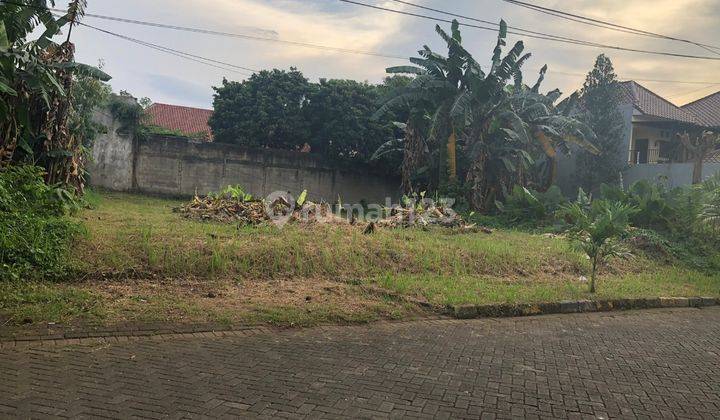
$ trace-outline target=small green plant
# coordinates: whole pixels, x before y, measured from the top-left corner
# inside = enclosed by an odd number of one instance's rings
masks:
[[[241,185],[228,185],[223,189],[218,192],[214,193],[209,193],[208,196],[212,198],[227,198],[244,202],[252,201],[254,197],[250,194],[245,192]]]
[[[630,217],[637,212],[636,208],[630,205],[621,203],[601,200],[595,200],[589,209],[577,202],[566,205],[561,208],[560,212],[569,224],[568,236],[575,245],[589,257],[592,266],[590,285],[590,293],[596,293],[596,275],[598,266],[613,257],[630,255],[618,239],[627,234],[630,222]]]

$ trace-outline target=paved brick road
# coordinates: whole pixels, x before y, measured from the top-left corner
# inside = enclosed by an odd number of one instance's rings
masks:
[[[259,331],[226,336],[141,338],[124,342],[103,342],[0,349],[0,417],[86,416],[171,418],[188,417],[468,417],[572,417],[717,418],[720,412],[720,308],[716,308],[663,310],[468,321],[446,320],[283,331]]]

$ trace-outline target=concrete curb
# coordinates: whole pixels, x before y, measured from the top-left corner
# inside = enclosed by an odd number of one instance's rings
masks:
[[[648,298],[568,301],[527,304],[454,305],[451,315],[459,319],[468,319],[488,317],[512,317],[548,314],[569,313],[598,312],[621,310],[661,308],[702,307],[720,305],[720,298],[708,297],[662,297],[658,298]]]

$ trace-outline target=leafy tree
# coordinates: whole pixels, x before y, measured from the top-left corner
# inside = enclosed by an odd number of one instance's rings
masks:
[[[378,147],[393,135],[393,127],[387,119],[382,120],[372,119],[380,93],[377,86],[350,80],[329,80],[321,79],[319,84],[308,97],[308,104],[303,108],[310,125],[311,138],[309,142],[312,152],[319,153],[335,161],[345,161],[366,162]]]
[[[223,80],[222,86],[214,88],[214,111],[209,121],[216,142],[237,144],[257,148],[295,149],[310,140],[309,126],[303,109],[307,103],[313,87],[297,68],[291,67],[289,71],[275,69],[271,71],[265,70],[254,74],[248,79],[242,82]]]
[[[708,131],[703,131],[692,136],[688,133],[678,134],[678,137],[685,148],[689,153],[693,162],[693,167],[692,184],[698,184],[702,182],[703,164],[706,158],[720,146],[720,134],[715,133]]]
[[[90,148],[98,134],[104,131],[105,127],[94,121],[94,113],[99,105],[107,103],[112,92],[110,85],[94,77],[82,76],[77,76],[72,85],[72,97],[74,100],[74,107],[75,111],[71,117],[70,122],[71,131],[80,133],[83,140],[83,147]],[[102,63],[97,67],[102,69]]]
[[[461,45],[462,40],[458,22],[454,20],[451,27],[451,34],[447,33],[437,24],[436,31],[447,45],[448,56],[444,57],[425,46],[419,52],[420,57],[413,57],[409,60],[416,66],[399,66],[388,68],[387,72],[393,74],[409,74],[415,76],[413,81],[397,90],[378,111],[379,116],[399,106],[412,106],[411,114],[417,116],[409,123],[410,129],[405,133],[414,133],[416,123],[422,121],[422,114],[427,113],[430,117],[428,140],[436,145],[438,153],[438,184],[457,181],[457,136],[465,129],[464,122],[451,115],[457,100],[469,89],[469,82],[473,80],[472,75],[480,71],[480,67],[466,50]],[[414,145],[407,144],[412,149]]]
[[[591,264],[591,270],[590,292],[594,293],[596,289],[596,275],[598,266],[612,257],[627,255],[625,248],[617,240],[628,232],[630,218],[636,210],[633,206],[613,201],[597,200],[588,208],[577,201],[565,206],[560,210],[570,223],[569,238],[589,257]]]
[[[589,124],[597,137],[596,145],[601,153],[595,154],[581,151],[578,156],[578,178],[584,188],[588,190],[594,189],[602,183],[615,183],[619,182],[621,171],[625,168],[622,148],[624,131],[624,123],[623,118],[618,107],[621,101],[622,89],[618,82],[611,60],[602,53],[596,60],[594,67],[588,74],[581,93],[580,100],[585,113],[580,117]]]

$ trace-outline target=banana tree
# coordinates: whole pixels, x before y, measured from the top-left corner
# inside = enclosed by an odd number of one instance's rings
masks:
[[[546,94],[538,93],[548,67],[544,65],[537,81],[532,87],[523,84],[521,75],[516,76],[512,94],[507,98],[507,104],[500,116],[504,126],[503,131],[519,149],[528,151],[534,149],[539,149],[541,158],[532,162],[528,159],[521,159],[521,162],[531,163],[540,179],[536,187],[544,191],[556,182],[557,177],[558,153],[570,154],[570,145],[574,145],[594,154],[600,153],[593,143],[596,138],[594,133],[588,125],[569,115],[577,98],[576,93],[556,106],[556,102],[562,94],[556,89]]]
[[[74,61],[74,46],[68,42],[61,44],[54,43],[52,38],[60,33],[61,28],[81,17],[83,2],[74,1],[69,13],[56,19],[46,6],[54,6],[54,1],[34,0],[26,4],[18,3],[0,3],[0,134],[0,167],[19,161],[43,165],[46,169],[48,182],[70,184],[82,189],[81,139],[68,129],[68,117],[73,112],[72,101],[68,94],[73,76],[82,75],[109,81],[109,76],[98,69]],[[28,35],[41,25],[45,29],[35,40],[28,40]]]
[[[448,49],[447,58],[435,52],[425,45],[419,52],[420,57],[413,57],[409,59],[413,65],[398,66],[385,69],[388,73],[414,75],[414,80],[405,87],[392,93],[385,101],[375,115],[379,116],[398,106],[412,107],[414,115],[428,114],[430,121],[427,140],[437,148],[439,157],[439,182],[456,182],[458,173],[457,164],[458,136],[466,128],[462,122],[451,118],[451,110],[458,97],[468,90],[472,78],[479,70],[479,66],[470,53],[464,49],[458,21],[453,20],[450,35],[438,25],[435,30],[445,42]],[[409,133],[417,132],[413,121],[408,121]],[[416,146],[409,142],[407,144],[410,149]]]
[[[492,206],[497,196],[502,194],[506,186],[511,183],[512,174],[502,170],[499,164],[511,169],[507,157],[502,155],[509,153],[508,145],[499,140],[500,116],[506,107],[509,94],[508,83],[521,75],[521,67],[532,54],[524,53],[524,45],[522,41],[517,41],[503,57],[503,49],[506,45],[507,27],[505,22],[501,21],[497,41],[493,53],[491,67],[487,73],[483,72],[479,65],[473,60],[474,65],[470,66],[466,75],[468,89],[456,97],[450,112],[451,117],[455,124],[464,126],[463,138],[467,154],[471,163],[465,177],[466,186],[469,187],[469,201],[475,209],[482,210]]]

